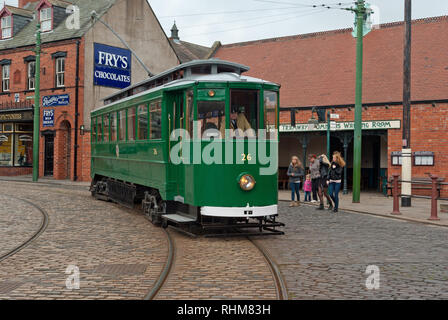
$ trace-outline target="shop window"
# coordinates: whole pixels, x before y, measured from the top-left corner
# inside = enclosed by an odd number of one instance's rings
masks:
[[[142,105],[138,106],[138,139],[140,140],[144,140],[148,139],[148,109],[147,105]]]
[[[154,102],[153,101],[150,105],[150,139],[161,139],[161,122],[162,118],[161,105],[161,100]]]
[[[33,145],[33,141],[32,132],[26,133],[16,133],[14,136],[14,166],[32,166]]]
[[[12,134],[10,134],[2,132],[0,135],[0,166],[12,166],[12,156],[13,152],[12,147]]]
[[[10,90],[10,66],[9,64],[5,64],[2,68],[2,89],[5,93],[6,92]]]
[[[44,8],[40,10],[40,17],[41,31],[44,32],[51,31],[52,29],[52,8]]]
[[[277,93],[272,91],[264,91],[264,118],[266,134],[266,138],[269,139],[276,140],[277,138],[277,101],[278,101],[277,97]]]
[[[417,166],[434,166],[434,153],[432,152],[428,152],[422,151],[424,152],[415,152],[413,153],[414,159],[414,165]]]
[[[65,57],[61,57],[56,59],[56,73],[55,78],[56,76],[56,87],[64,87],[65,85]]]
[[[35,61],[32,61],[28,63],[27,71],[28,81],[28,90],[34,90],[35,88],[35,65],[36,67]]]
[[[105,142],[109,142],[109,125],[110,127],[109,118],[109,114],[108,116],[107,114],[103,116],[103,141]]]
[[[33,128],[32,124],[28,123],[18,124],[6,123],[4,124],[0,124],[0,166],[32,166],[33,146],[33,139],[32,132]]]
[[[117,124],[116,113],[114,112],[113,111],[110,115],[110,141],[116,141],[117,139]]]
[[[391,155],[391,161],[392,165],[399,166],[403,165],[402,164],[402,157],[401,152],[392,152]]]
[[[118,128],[119,132],[118,136],[120,141],[125,141],[126,139],[126,110],[122,110],[118,112],[118,120],[119,126]]]
[[[3,39],[11,38],[12,36],[12,17],[10,16],[1,17],[2,40]]]
[[[128,141],[133,141],[135,140],[136,132],[136,120],[135,107],[134,107],[127,109],[127,113],[128,131]]]

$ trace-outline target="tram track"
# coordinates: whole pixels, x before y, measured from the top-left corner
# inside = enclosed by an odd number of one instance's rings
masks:
[[[288,300],[289,297],[286,284],[281,273],[280,269],[277,264],[270,255],[266,248],[257,241],[248,237],[247,238],[260,252],[263,256],[265,260],[268,265],[274,280],[278,300]]]
[[[161,289],[166,281],[172,268],[174,262],[175,252],[174,240],[173,238],[167,229],[162,229],[166,235],[168,243],[168,255],[167,260],[163,269],[160,275],[152,289],[148,292],[144,298],[144,300],[154,300],[158,293]]]
[[[4,254],[3,253],[0,257],[0,262],[1,262],[14,255],[29,245],[41,235],[46,229],[49,223],[49,216],[47,212],[42,208],[34,203],[28,200],[16,197],[10,196],[12,198],[26,203],[32,206],[36,209],[41,213],[43,218],[42,219],[41,224],[37,231],[27,240],[18,246]]]

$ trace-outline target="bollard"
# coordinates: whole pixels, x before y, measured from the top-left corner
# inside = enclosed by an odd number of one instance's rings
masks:
[[[432,185],[431,204],[431,215],[429,219],[427,220],[435,221],[439,221],[438,215],[437,200],[438,196],[437,185],[437,181],[438,177],[435,175],[431,175]]]
[[[398,188],[399,176],[398,174],[394,174],[392,179],[393,185],[392,194],[393,192],[393,212],[390,214],[397,215],[401,215],[399,208],[399,193]]]

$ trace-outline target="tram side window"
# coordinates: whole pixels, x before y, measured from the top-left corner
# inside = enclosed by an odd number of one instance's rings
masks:
[[[117,139],[117,124],[116,113],[114,112],[113,111],[110,115],[110,120],[111,132],[110,141],[116,141]]]
[[[141,140],[147,140],[148,138],[148,108],[146,104],[138,106],[138,139]]]
[[[92,131],[91,135],[92,135],[91,141],[94,142],[98,141],[97,140],[97,118],[92,118],[92,126],[91,124]]]
[[[233,130],[233,137],[238,138],[248,137],[252,138],[256,137],[258,127],[258,100],[259,92],[256,90],[245,90],[233,89],[231,92],[231,104],[230,125],[230,129]]]
[[[97,119],[97,140],[98,142],[102,142],[103,130],[103,123],[102,118],[100,115]]]
[[[188,118],[187,119],[186,124],[187,122],[187,129],[189,133],[190,137],[193,137],[194,116],[194,104],[193,106],[194,101],[194,97],[193,90],[192,92],[191,90],[187,92],[187,102],[186,107],[187,105],[187,110],[186,114]]]
[[[135,139],[136,128],[135,123],[136,125],[136,120],[135,107],[133,107],[127,110],[128,131],[128,141],[134,141]]]
[[[212,138],[224,138],[223,133],[226,132],[220,129],[225,129],[225,101],[198,101],[198,120],[200,128],[201,136],[206,139]]]
[[[109,126],[110,128],[109,115],[107,114],[103,116],[103,141],[105,142],[109,142]]]
[[[278,101],[277,92],[269,91],[264,91],[264,118],[266,134],[266,138],[274,140],[277,139],[277,115]]]
[[[118,130],[118,137],[120,141],[125,141],[126,139],[126,110],[122,110],[118,112],[118,125],[119,123]]]
[[[161,114],[161,101],[155,101],[150,104],[150,139],[160,139],[161,137],[161,122],[162,118]]]

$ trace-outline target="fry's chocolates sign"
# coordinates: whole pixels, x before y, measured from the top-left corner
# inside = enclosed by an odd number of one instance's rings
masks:
[[[131,85],[131,54],[130,50],[94,43],[94,85],[123,89]]]

